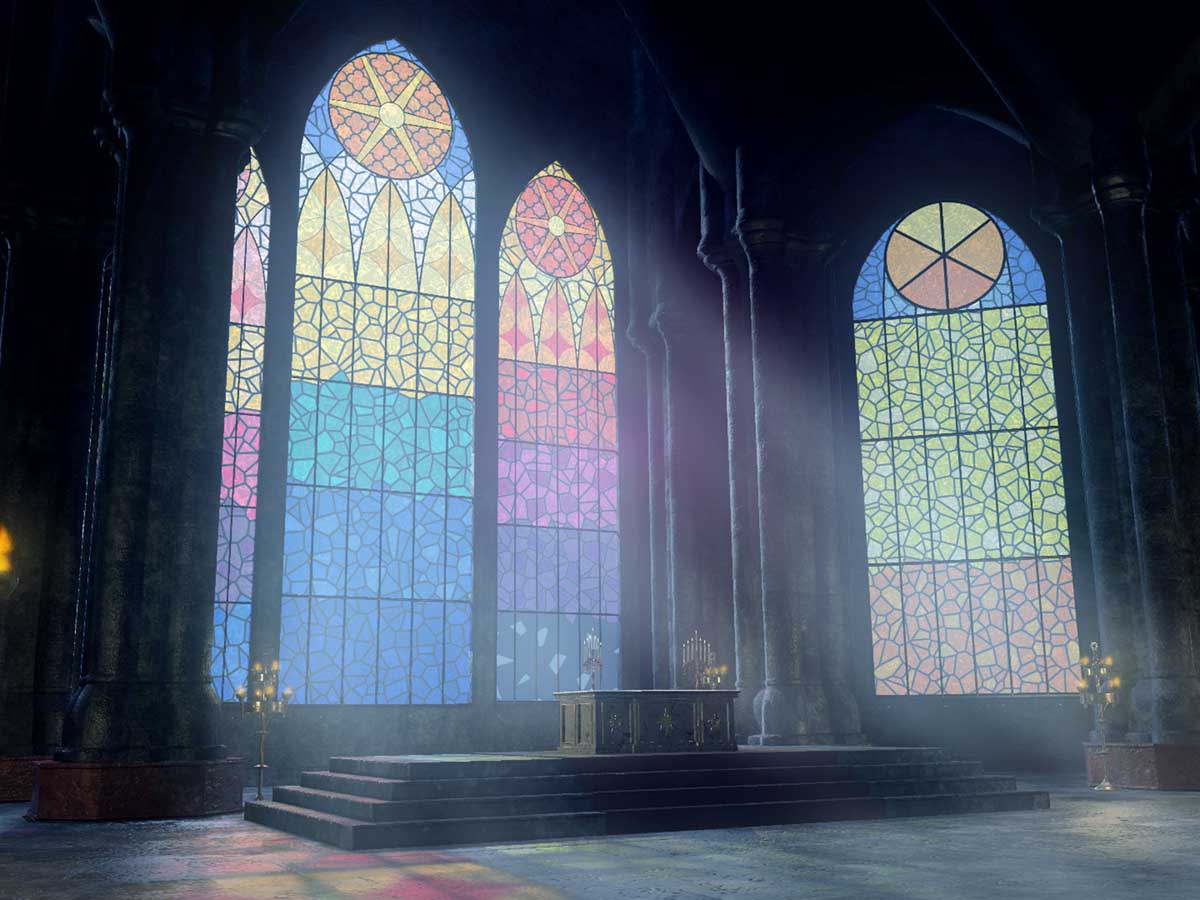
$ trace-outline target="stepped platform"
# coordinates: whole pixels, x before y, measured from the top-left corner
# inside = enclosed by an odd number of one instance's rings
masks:
[[[506,842],[631,833],[843,820],[1048,809],[1046,792],[1019,790],[1012,777],[985,775],[979,762],[958,760],[939,748],[818,747],[752,748],[723,752],[586,755],[553,753],[331,758],[328,771],[302,773],[299,785],[274,787],[271,800],[246,802],[245,819],[350,850]]]

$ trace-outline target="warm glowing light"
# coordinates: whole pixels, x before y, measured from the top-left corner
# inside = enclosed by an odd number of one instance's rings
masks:
[[[11,554],[13,549],[12,539],[8,531],[4,526],[0,526],[0,574],[11,572],[12,568]]]
[[[253,671],[257,673],[263,671],[263,666],[261,662],[256,661],[253,665]]]
[[[1084,681],[1078,681],[1078,690],[1082,691],[1086,691],[1088,688],[1088,682]]]
[[[247,688],[245,685],[241,685],[236,689],[235,693],[238,699],[241,700],[245,698],[247,694]]]
[[[1090,665],[1091,661],[1089,657],[1085,656],[1081,656],[1080,661],[1081,665],[1086,666]]]
[[[1120,686],[1120,677],[1113,677],[1110,681],[1111,687],[1115,688]]]
[[[1106,656],[1103,661],[1105,666],[1111,667],[1114,662],[1113,656]]]
[[[280,664],[278,660],[273,660],[271,663],[271,671],[278,672],[280,667]]]

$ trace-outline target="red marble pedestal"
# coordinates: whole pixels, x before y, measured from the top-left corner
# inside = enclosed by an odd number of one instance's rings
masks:
[[[190,817],[240,812],[243,804],[244,760],[238,756],[219,760],[148,763],[86,763],[42,762],[37,765],[29,818],[40,820],[111,820]]]
[[[32,796],[36,763],[51,760],[46,756],[24,756],[20,757],[0,757],[0,803],[29,801]]]
[[[1115,787],[1170,790],[1200,790],[1200,745],[1133,743],[1113,743],[1107,745],[1106,760],[1100,755],[1100,744],[1085,744],[1088,784],[1094,786],[1103,779],[1106,769],[1109,780]]]

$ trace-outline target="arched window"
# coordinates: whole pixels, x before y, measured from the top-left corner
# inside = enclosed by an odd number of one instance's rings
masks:
[[[434,77],[401,45],[387,41],[355,55],[337,70],[312,104],[302,143],[281,616],[281,683],[296,687],[298,703],[464,703],[470,700],[474,395],[474,180],[471,155],[461,124]]]
[[[499,699],[552,700],[554,691],[588,688],[591,676],[581,672],[581,645],[590,632],[601,638],[604,658],[603,687],[616,687],[619,652],[619,561],[617,503],[617,437],[612,262],[601,224],[582,190],[561,166],[553,163],[533,178],[515,202],[502,235],[499,261],[498,574],[497,695]]]
[[[926,205],[903,218],[880,238],[860,271],[853,297],[870,599],[876,692],[880,695],[1071,692],[1078,653],[1069,542],[1044,280],[1033,254],[1004,222],[970,205],[949,202]]]
[[[262,399],[262,376],[270,221],[269,197],[259,164],[252,150],[250,160],[238,178],[235,208],[233,273],[231,291],[219,516],[212,672],[215,687],[222,700],[234,700],[237,687],[245,683],[248,663]]]

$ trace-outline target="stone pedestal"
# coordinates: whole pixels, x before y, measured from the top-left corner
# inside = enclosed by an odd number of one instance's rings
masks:
[[[241,812],[245,766],[241,757],[230,757],[221,760],[138,763],[80,763],[44,762],[37,764],[30,818],[41,820],[72,820],[89,821],[189,817]]]
[[[1088,782],[1090,786],[1095,786],[1107,775],[1110,783],[1119,788],[1174,790],[1200,790],[1200,744],[1108,743],[1103,755],[1099,744],[1084,744]]]
[[[35,768],[37,763],[51,760],[46,756],[0,757],[0,803],[30,801],[33,791]]]
[[[556,692],[560,711],[560,739],[558,749],[563,752],[594,754],[715,751],[736,750],[734,723],[734,701],[739,694],[738,690],[632,690],[628,691],[586,691]]]

